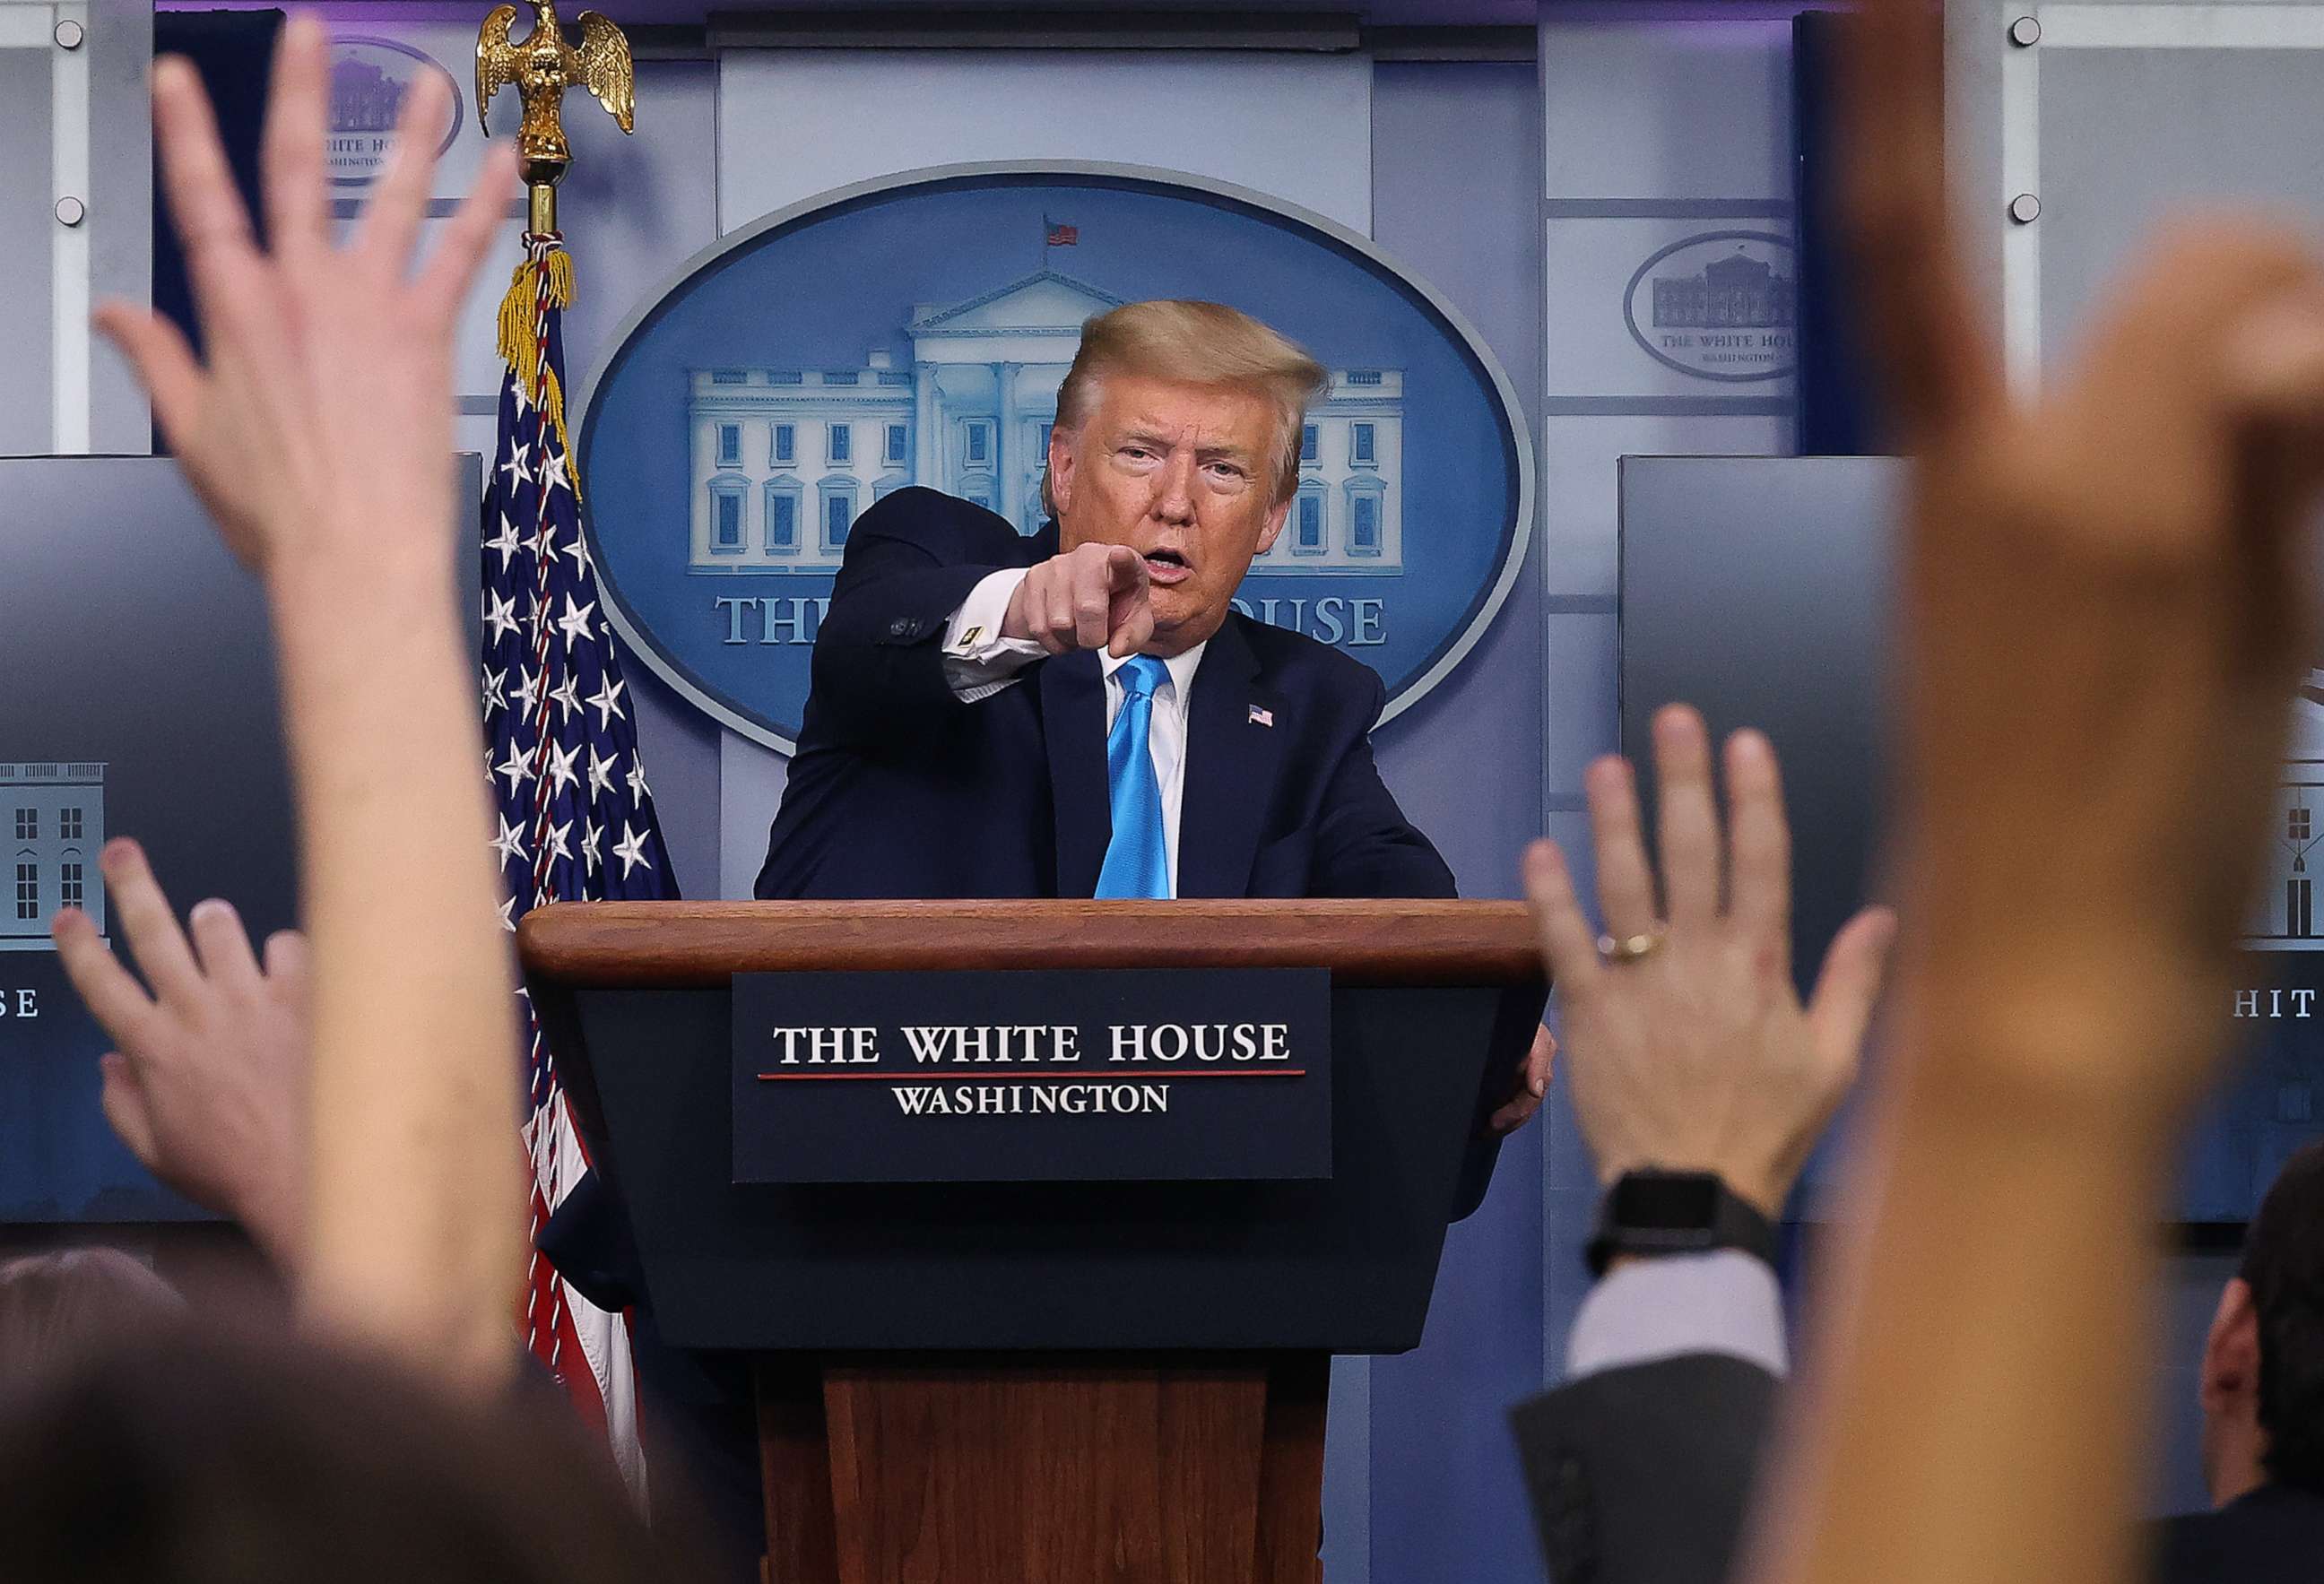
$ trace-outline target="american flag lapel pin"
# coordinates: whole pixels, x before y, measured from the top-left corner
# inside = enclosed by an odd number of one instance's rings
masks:
[[[1270,728],[1275,724],[1271,711],[1254,705],[1249,707],[1248,720],[1250,723]]]

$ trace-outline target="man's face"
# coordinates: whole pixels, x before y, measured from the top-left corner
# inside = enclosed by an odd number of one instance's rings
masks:
[[[1058,509],[1061,552],[1091,542],[1128,545],[1146,558],[1156,631],[1148,651],[1166,657],[1181,652],[1216,632],[1253,557],[1270,548],[1283,525],[1289,502],[1275,500],[1280,443],[1276,410],[1265,398],[1249,391],[1116,374],[1098,381],[1094,410],[1077,431],[1053,430],[1048,457],[1052,492]]]

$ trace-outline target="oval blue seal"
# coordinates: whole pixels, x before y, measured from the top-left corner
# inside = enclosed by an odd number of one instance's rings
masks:
[[[332,186],[346,188],[364,188],[383,172],[396,145],[403,99],[417,80],[432,72],[450,87],[445,127],[434,152],[439,158],[456,141],[463,120],[465,100],[458,76],[423,51],[393,40],[359,35],[337,35],[332,41],[329,55],[329,120],[325,162]]]
[[[1306,417],[1297,496],[1277,544],[1253,565],[1237,599],[1246,614],[1307,633],[1370,664],[1385,678],[1392,717],[1459,665],[1514,584],[1531,530],[1533,456],[1509,382],[1467,324],[1436,294],[1342,226],[1240,189],[1141,167],[1047,163],[944,166],[837,190],[767,217],[698,254],[622,327],[610,355],[578,399],[583,518],[612,620],[633,651],[680,692],[725,725],[780,751],[791,751],[807,692],[812,646],[854,517],[891,491],[919,483],[980,502],[1030,533],[1041,527],[1040,484],[1058,390],[1087,319],[1127,300],[1194,297],[1232,304],[1302,343],[1331,371],[1330,388]]]
[[[1790,375],[1796,364],[1796,272],[1792,242],[1783,235],[1763,231],[1721,230],[1690,236],[1660,248],[1636,270],[1625,290],[1625,323],[1637,344],[1661,364],[1695,377],[1728,382],[1767,381]]]

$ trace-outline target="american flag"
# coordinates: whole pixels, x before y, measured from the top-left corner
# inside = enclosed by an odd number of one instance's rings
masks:
[[[1045,248],[1078,245],[1079,233],[1077,225],[1052,220],[1044,216],[1046,233]]]
[[[503,922],[512,930],[522,912],[555,900],[671,898],[678,894],[639,755],[631,705],[581,528],[564,419],[561,310],[571,301],[572,265],[558,235],[530,235],[501,315],[500,347],[510,366],[501,391],[494,463],[483,503],[484,644],[482,694],[503,884]],[[633,1492],[644,1494],[628,1322],[568,1288],[552,1265],[535,1251],[528,1273],[523,1322],[530,1350],[556,1373],[587,1419],[603,1425]],[[530,1217],[533,1235],[590,1168],[548,1046],[527,1003],[529,1093],[523,1138],[531,1167]]]

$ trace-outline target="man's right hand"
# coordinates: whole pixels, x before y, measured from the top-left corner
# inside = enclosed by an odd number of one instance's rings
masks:
[[[1087,543],[1034,566],[1021,580],[1010,600],[1002,625],[1003,638],[1033,640],[1052,655],[1100,648],[1118,658],[1138,653],[1153,637],[1154,622],[1148,598],[1148,576],[1143,558],[1129,546]]]
[[[1711,1172],[1772,1219],[1779,1215],[1795,1176],[1858,1071],[1860,1045],[1881,982],[1895,919],[1885,907],[1860,911],[1832,941],[1811,1002],[1803,1008],[1791,983],[1789,840],[1774,750],[1758,732],[1737,732],[1728,742],[1729,828],[1723,843],[1712,791],[1710,748],[1702,718],[1691,708],[1669,705],[1656,714],[1654,734],[1661,792],[1659,840],[1667,914],[1658,914],[1629,764],[1617,757],[1599,760],[1586,777],[1606,932],[1618,938],[1654,937],[1658,944],[1631,962],[1604,962],[1555,843],[1539,841],[1526,853],[1526,889],[1557,988],[1574,1113],[1604,1183],[1637,1168]]]

